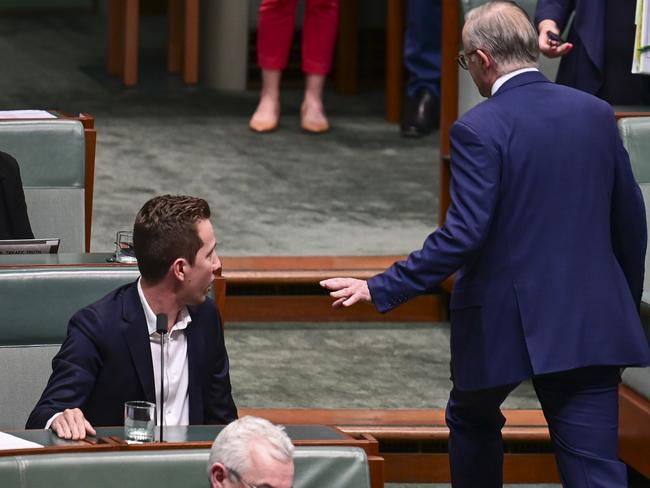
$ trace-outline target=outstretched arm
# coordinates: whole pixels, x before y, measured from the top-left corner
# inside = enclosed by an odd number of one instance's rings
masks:
[[[330,291],[330,296],[335,299],[332,306],[336,308],[343,307],[349,307],[360,301],[367,302],[371,302],[372,298],[366,281],[352,278],[332,278],[320,282],[321,286]]]

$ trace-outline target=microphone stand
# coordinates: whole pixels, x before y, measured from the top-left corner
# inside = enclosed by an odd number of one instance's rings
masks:
[[[158,314],[156,317],[156,327],[157,331],[160,335],[161,340],[160,363],[160,412],[159,416],[160,422],[160,442],[163,442],[164,397],[164,351],[165,335],[167,332],[167,314]]]

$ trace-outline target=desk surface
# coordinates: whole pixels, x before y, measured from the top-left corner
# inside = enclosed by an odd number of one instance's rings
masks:
[[[60,253],[58,254],[3,255],[0,255],[0,268],[4,268],[52,266],[106,266],[129,267],[135,267],[135,265],[123,264],[108,261],[113,255],[113,253]]]
[[[223,429],[224,425],[194,425],[190,426],[168,426],[164,428],[165,441],[171,442],[194,443],[212,443],[219,432]],[[351,438],[334,427],[319,425],[289,425],[284,428],[292,441],[302,441],[311,440],[320,441],[345,440]],[[10,431],[6,433],[46,446],[60,446],[79,445],[79,442],[59,439],[51,430],[33,430]],[[123,427],[97,427],[97,437],[90,438],[91,442],[104,437],[123,437]],[[156,428],[156,439],[159,439],[159,428]]]

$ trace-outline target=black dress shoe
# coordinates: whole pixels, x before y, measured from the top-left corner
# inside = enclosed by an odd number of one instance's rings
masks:
[[[416,97],[407,97],[405,102],[403,119],[401,125],[401,135],[405,137],[421,137],[431,133],[431,132],[439,127],[439,102],[438,98],[427,90],[420,90]]]

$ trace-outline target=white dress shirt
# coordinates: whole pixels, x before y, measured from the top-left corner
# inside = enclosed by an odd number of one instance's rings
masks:
[[[188,391],[189,381],[187,350],[187,342],[184,329],[192,322],[187,307],[183,307],[175,323],[165,339],[165,351],[164,366],[165,374],[164,389],[164,405],[165,411],[163,417],[164,425],[189,425],[189,395]],[[138,280],[137,288],[143,308],[149,333],[153,368],[157,411],[156,416],[156,424],[158,424],[160,408],[160,364],[161,346],[160,335],[156,330],[156,316],[150,307],[143,293],[140,280]]]
[[[165,339],[165,397],[165,410],[163,418],[164,425],[189,425],[189,379],[186,336],[184,331],[192,321],[186,306],[181,311],[175,323]],[[161,348],[160,335],[156,331],[156,318],[143,293],[139,279],[137,285],[138,294],[143,308],[149,334],[154,377],[156,405],[156,424],[159,424],[160,406],[160,360]],[[49,429],[52,423],[63,412],[57,412],[46,423],[45,430]]]
[[[510,79],[520,74],[527,72],[535,71],[539,71],[538,69],[533,67],[525,68],[516,70],[501,76],[494,83],[491,88],[491,95],[493,96],[501,87],[505,83]]]

